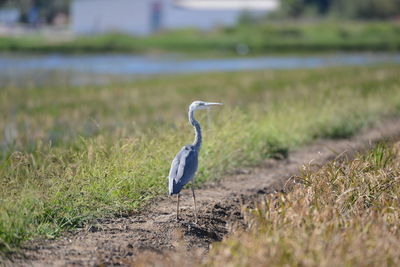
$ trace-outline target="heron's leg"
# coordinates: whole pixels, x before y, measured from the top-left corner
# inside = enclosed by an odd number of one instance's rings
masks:
[[[176,220],[179,221],[179,205],[180,195],[178,192],[177,197],[177,209]]]
[[[192,180],[191,185],[192,192],[193,196],[194,207],[195,215],[195,222],[196,224],[198,220],[197,219],[197,212],[196,201],[194,189],[194,180]]]

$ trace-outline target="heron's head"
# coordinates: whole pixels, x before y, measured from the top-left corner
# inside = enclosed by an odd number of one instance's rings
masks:
[[[189,110],[192,111],[204,109],[210,108],[210,107],[218,105],[224,105],[221,103],[209,102],[199,101],[195,101],[189,106]]]

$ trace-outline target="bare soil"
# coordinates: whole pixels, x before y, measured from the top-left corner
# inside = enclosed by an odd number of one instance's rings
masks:
[[[392,119],[381,123],[372,129],[366,130],[350,139],[334,140],[319,140],[305,147],[289,153],[289,157],[283,160],[267,159],[259,166],[239,170],[220,181],[208,183],[201,188],[196,190],[196,194],[199,216],[199,222],[194,225],[193,204],[190,189],[184,190],[181,195],[181,220],[176,222],[176,199],[167,196],[155,198],[142,212],[125,217],[100,219],[93,225],[67,233],[62,238],[55,240],[38,240],[27,242],[22,249],[24,257],[17,255],[7,264],[17,266],[127,266],[133,263],[138,256],[150,252],[157,254],[162,254],[171,251],[196,251],[197,255],[203,255],[207,253],[211,243],[219,241],[234,229],[241,226],[243,220],[242,213],[242,208],[253,203],[266,194],[284,189],[285,184],[289,178],[299,173],[304,164],[311,164],[317,167],[337,157],[348,155],[370,148],[373,144],[384,139],[395,139],[400,135],[400,119]]]

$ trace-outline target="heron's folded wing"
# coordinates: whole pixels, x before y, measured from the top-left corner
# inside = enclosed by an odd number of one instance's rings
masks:
[[[177,183],[179,180],[183,175],[186,162],[186,158],[187,158],[190,152],[186,147],[183,147],[179,153],[176,156],[172,162],[170,171],[169,176],[170,179],[174,179]]]

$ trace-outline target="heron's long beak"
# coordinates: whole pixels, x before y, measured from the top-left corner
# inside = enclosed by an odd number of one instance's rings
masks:
[[[222,103],[208,102],[205,103],[205,104],[207,107],[211,106],[220,105],[224,105]]]

